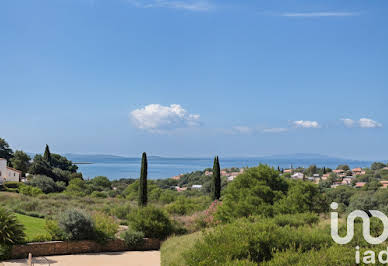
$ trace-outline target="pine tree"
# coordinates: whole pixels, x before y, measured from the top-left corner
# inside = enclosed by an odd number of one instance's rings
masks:
[[[326,168],[324,166],[323,170],[323,174],[326,174]]]
[[[49,164],[51,164],[51,155],[50,150],[48,145],[46,144],[44,155],[44,160]]]
[[[141,169],[139,184],[139,194],[138,205],[141,206],[146,206],[147,204],[147,171],[148,166],[146,153],[145,152],[142,154]]]
[[[281,172],[280,167],[279,165],[278,168],[278,172]]]
[[[220,168],[219,159],[217,155],[214,160],[213,170],[212,195],[213,200],[219,200],[221,195],[221,179]]]

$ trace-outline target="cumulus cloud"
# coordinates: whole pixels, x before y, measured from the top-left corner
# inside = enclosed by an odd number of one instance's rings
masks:
[[[353,12],[298,12],[296,13],[284,13],[280,16],[289,17],[342,17],[355,16],[359,15],[359,13]]]
[[[130,114],[130,117],[135,127],[152,132],[162,132],[178,128],[190,127],[199,125],[199,121],[200,115],[196,114],[189,114],[181,105],[177,104],[173,104],[169,106],[165,106],[158,104],[151,104],[142,108],[133,110]]]
[[[343,118],[345,119],[341,119],[346,127],[353,127],[355,123],[355,121],[349,118]]]
[[[371,119],[365,118],[361,118],[359,121],[359,126],[362,128],[375,128],[382,127],[382,124],[378,122]]]
[[[192,1],[186,0],[128,0],[129,3],[136,7],[143,8],[164,8],[179,9],[193,11],[208,11],[214,7],[207,1],[203,0],[190,0]]]
[[[297,128],[319,128],[320,126],[318,122],[316,121],[311,121],[299,120],[297,121],[293,121],[292,124]]]
[[[341,119],[346,127],[352,127],[369,128],[375,128],[382,127],[382,124],[378,122],[368,118],[362,118],[357,121],[354,120],[349,118],[343,118],[345,119]]]

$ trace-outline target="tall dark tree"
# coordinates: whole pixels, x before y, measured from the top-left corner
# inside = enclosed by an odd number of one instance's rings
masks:
[[[13,156],[13,152],[9,145],[4,139],[0,138],[0,158],[6,159],[8,162],[8,164],[10,160]]]
[[[51,153],[48,145],[46,144],[44,155],[44,159],[47,163],[51,165]]]
[[[212,196],[213,200],[219,200],[221,195],[221,179],[220,168],[219,159],[217,155],[214,160],[213,169],[213,173],[212,192]]]
[[[142,154],[141,169],[139,184],[139,197],[138,202],[139,206],[146,206],[147,204],[147,177],[148,165],[146,153],[145,152]]]

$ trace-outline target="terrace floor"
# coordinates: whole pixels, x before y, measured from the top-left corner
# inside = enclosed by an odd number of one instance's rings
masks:
[[[48,265],[53,266],[84,266],[88,265],[99,266],[109,266],[113,265],[118,266],[160,266],[160,251],[130,251],[128,252],[116,252],[106,253],[84,254],[71,255],[53,256],[41,257],[33,258],[33,266],[44,266]],[[3,262],[4,266],[27,266],[27,259],[22,259],[20,260],[12,260]]]

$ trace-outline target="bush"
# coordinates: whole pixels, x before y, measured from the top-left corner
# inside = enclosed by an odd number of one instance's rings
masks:
[[[24,241],[25,234],[24,233],[24,226],[18,222],[15,215],[6,209],[2,207],[0,207],[0,245],[6,245],[4,246],[20,243]]]
[[[60,227],[57,221],[53,220],[46,220],[45,223],[45,228],[48,233],[51,237],[52,240],[64,240],[65,238],[65,234],[61,228]]]
[[[91,197],[98,198],[106,198],[108,197],[107,193],[98,191],[93,191],[91,195]]]
[[[66,211],[60,216],[59,221],[59,227],[63,230],[68,240],[78,240],[93,239],[94,235],[94,227],[93,222],[90,216],[83,211],[74,209],[71,209]]]
[[[105,215],[101,213],[96,213],[93,217],[95,230],[96,234],[97,240],[103,242],[110,239],[114,239],[116,234],[118,230],[118,225],[114,220],[112,217]]]
[[[5,182],[4,185],[7,188],[12,189],[19,188],[22,184],[23,183],[12,181],[7,181],[9,182]]]
[[[275,216],[273,220],[275,224],[279,225],[280,226],[284,226],[288,225],[290,226],[297,227],[305,225],[311,225],[316,223],[320,220],[317,214],[309,213],[303,213],[301,214],[296,214],[292,215],[288,214],[280,215]]]
[[[133,212],[129,216],[129,221],[131,226],[135,231],[139,231],[144,233],[145,237],[153,238],[164,239],[172,233],[173,229],[172,223],[167,215],[164,211],[158,208],[151,206],[146,206],[148,207],[140,208]]]
[[[282,251],[291,248],[299,249],[303,252],[314,249],[318,250],[323,247],[330,246],[333,242],[328,231],[320,228],[301,227],[295,228],[288,226],[282,227],[275,224],[272,219],[264,219],[258,222],[253,222],[249,219],[244,218],[233,223],[216,227],[212,230],[204,234],[203,239],[197,242],[194,247],[185,254],[186,261],[188,265],[214,265],[215,260],[218,265],[223,265],[229,261],[238,260],[244,260],[248,259],[256,263],[259,263],[271,259],[276,251]]]
[[[29,185],[40,188],[45,194],[55,192],[57,191],[57,187],[56,184],[52,178],[42,175],[37,175],[30,181],[28,183]]]
[[[6,260],[10,258],[11,252],[11,246],[9,245],[0,244],[0,261]]]
[[[126,245],[130,248],[135,248],[141,246],[144,242],[144,234],[143,232],[127,230],[122,234],[122,238],[123,238]]]
[[[34,197],[39,195],[42,194],[43,194],[43,192],[40,188],[27,185],[24,185],[19,188],[19,192],[20,194]]]
[[[116,206],[111,209],[110,213],[119,219],[128,219],[128,216],[130,212],[131,208],[130,204],[128,203],[129,204],[121,205]]]

